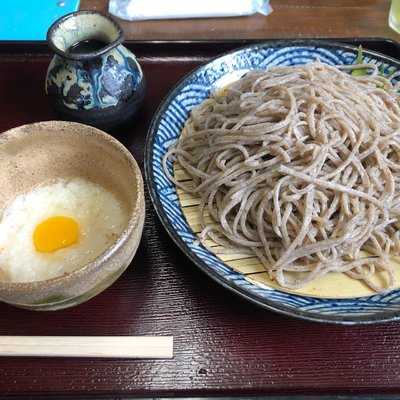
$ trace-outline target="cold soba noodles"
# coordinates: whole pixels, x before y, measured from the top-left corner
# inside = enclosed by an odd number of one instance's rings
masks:
[[[177,186],[201,198],[200,207],[202,230],[199,240],[211,239],[223,247],[225,252],[253,254],[260,260],[271,278],[284,288],[297,289],[329,272],[341,272],[364,283],[377,292],[395,287],[394,266],[388,262],[390,256],[400,255],[400,111],[396,89],[389,80],[379,75],[376,65],[363,65],[373,72],[355,77],[348,72],[360,66],[330,66],[316,62],[296,67],[275,67],[265,71],[253,71],[193,109],[179,139],[169,150],[164,159],[164,169]],[[173,158],[191,176],[192,182],[176,182],[168,171],[167,161]],[[378,271],[386,277],[380,286],[372,278]],[[207,213],[211,218],[211,223],[206,222]]]

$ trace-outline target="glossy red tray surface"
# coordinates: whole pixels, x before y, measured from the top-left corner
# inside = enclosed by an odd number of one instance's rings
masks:
[[[147,212],[142,242],[132,265],[113,286],[85,304],[63,311],[44,313],[21,310],[0,303],[0,335],[173,335],[175,339],[175,357],[171,360],[16,358],[0,358],[0,396],[72,396],[98,397],[139,396],[264,395],[327,394],[400,394],[400,323],[391,323],[383,325],[350,327],[318,324],[285,317],[262,309],[231,293],[214,282],[193,265],[174,244],[161,226],[147,196]],[[132,126],[114,133],[130,150],[142,167],[145,137],[152,115],[165,95],[180,78],[197,66],[226,51],[243,46],[247,42],[221,42],[217,43],[133,43],[127,44],[136,54],[143,67],[148,86],[145,103]],[[55,118],[44,95],[44,78],[51,55],[43,43],[0,43],[0,131],[26,123]],[[364,40],[364,46],[396,57],[400,56],[399,47],[394,42],[379,40]]]

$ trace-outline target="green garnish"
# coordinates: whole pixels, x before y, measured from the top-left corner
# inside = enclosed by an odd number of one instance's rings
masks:
[[[367,75],[367,68],[358,68],[353,70],[352,69],[351,75],[354,76],[362,76]],[[361,44],[358,48],[357,56],[355,60],[354,64],[363,64],[363,59],[362,48]]]

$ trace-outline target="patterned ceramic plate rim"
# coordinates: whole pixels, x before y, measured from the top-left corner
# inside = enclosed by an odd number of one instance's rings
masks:
[[[363,315],[328,315],[310,311],[304,311],[298,308],[293,308],[274,300],[267,299],[256,293],[235,284],[225,276],[216,271],[190,249],[169,221],[156,188],[152,163],[155,137],[160,122],[170,103],[193,76],[208,69],[211,64],[224,57],[237,55],[245,51],[254,51],[258,49],[271,47],[276,48],[281,48],[297,46],[302,47],[343,50],[354,53],[358,52],[357,47],[333,41],[306,39],[302,40],[278,40],[259,43],[237,49],[221,55],[188,73],[174,86],[160,104],[153,117],[146,140],[145,153],[145,176],[153,205],[164,227],[173,240],[189,259],[210,277],[224,287],[262,307],[286,315],[312,321],[351,325],[358,324],[369,324],[400,320],[400,305],[398,310],[380,310],[376,313]],[[376,60],[381,61],[400,70],[400,62],[393,58],[377,52],[365,49],[363,54]],[[326,299],[334,308],[335,299]],[[363,299],[351,299],[355,302],[361,302]],[[241,274],[232,270],[232,274]],[[305,297],[290,294],[295,297]],[[335,302],[340,305],[341,300]],[[264,289],[268,291],[277,289]],[[400,289],[394,291],[400,293]]]

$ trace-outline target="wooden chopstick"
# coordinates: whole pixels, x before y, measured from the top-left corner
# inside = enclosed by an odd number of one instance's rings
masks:
[[[173,358],[173,336],[64,336],[0,336],[0,356],[23,356],[46,357],[87,357],[122,358]]]

